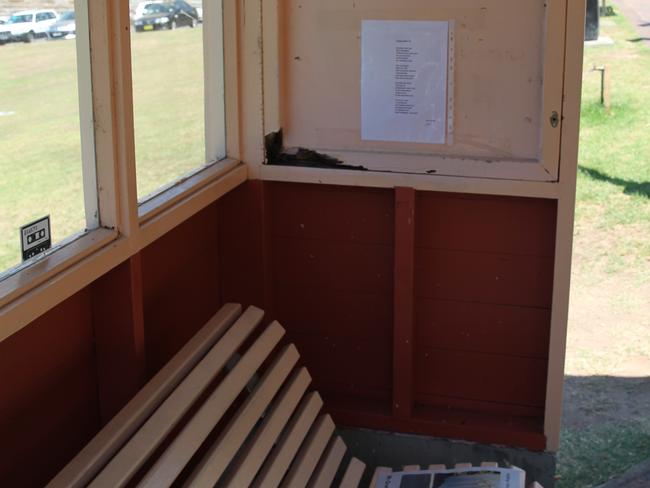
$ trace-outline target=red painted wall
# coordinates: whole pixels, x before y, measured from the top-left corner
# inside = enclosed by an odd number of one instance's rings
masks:
[[[552,200],[415,192],[411,190],[374,189],[249,181],[0,344],[0,371],[5,381],[0,397],[0,486],[38,486],[55,474],[146,380],[160,368],[225,301],[259,305],[286,327],[289,339],[296,343],[331,411],[339,424],[544,449],[543,421],[551,305],[556,209]]]
[[[68,299],[26,327],[0,343],[0,373],[3,381],[0,393],[0,487],[43,486],[94,434],[100,426],[93,338],[91,295],[90,289],[86,289]]]
[[[221,202],[221,284],[225,299],[260,305],[287,328],[289,339],[296,343],[337,422],[350,425],[524,446],[534,449],[544,449],[543,423],[550,324],[556,209],[554,200],[405,191],[400,204],[394,190],[253,181],[235,190]],[[403,338],[412,339],[404,348]]]

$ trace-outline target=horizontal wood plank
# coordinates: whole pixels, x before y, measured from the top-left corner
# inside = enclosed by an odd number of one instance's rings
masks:
[[[551,311],[548,309],[428,299],[416,300],[416,333],[418,346],[479,352],[542,358],[547,358],[549,349]]]
[[[459,351],[452,351],[428,348],[418,348],[416,354],[416,388],[418,393],[460,398],[465,399],[541,407],[545,404],[547,364],[546,360],[478,353]]]
[[[110,487],[124,486],[177,424],[198,397],[220,371],[234,352],[238,349],[261,321],[264,311],[250,306],[235,323],[146,421],[126,444],[89,485],[95,487],[112,486]]]
[[[212,318],[136,395],[95,437],[47,486],[51,488],[66,487],[75,488],[85,486],[105,465],[142,423],[182,380],[241,313],[241,306],[236,304],[225,304]]]
[[[391,293],[393,284],[393,249],[391,245],[377,245],[353,243],[336,243],[314,240],[283,239],[275,238],[272,242],[272,249],[276,284],[282,286],[316,286],[338,291],[361,291],[375,293]]]
[[[279,486],[315,419],[323,404],[321,397],[317,392],[312,392],[304,397],[298,409],[291,418],[278,442],[253,483],[254,488],[273,488]]]
[[[340,484],[340,488],[354,488],[358,487],[362,477],[365,470],[365,464],[356,458],[352,458],[344,474]]]
[[[486,196],[432,192],[416,192],[416,213],[419,221],[427,224],[416,226],[416,241],[418,246],[439,249],[460,250],[492,253],[515,254],[550,257],[554,255],[555,245],[555,224],[557,204],[554,200],[497,196]]]
[[[279,394],[277,399],[252,438],[246,445],[243,451],[236,460],[228,479],[224,483],[224,487],[235,488],[243,486],[249,486],[267,457],[283,428],[294,411],[307,388],[311,380],[308,371],[304,367],[297,370]]]
[[[416,248],[416,296],[420,298],[430,298],[434,299],[546,308],[551,307],[554,263],[553,258],[466,252]]]
[[[228,424],[217,440],[203,457],[187,481],[193,486],[213,486],[220,478],[268,405],[288,375],[298,359],[298,354],[294,346],[290,345],[281,352],[256,386],[253,391]]]
[[[341,437],[337,436],[331,439],[330,443],[310,481],[308,487],[311,488],[330,488],[332,483],[347,449],[345,444]]]
[[[334,423],[329,415],[324,414],[315,422],[307,437],[304,441],[294,461],[281,486],[284,488],[304,488],[309,481],[335,429]]]
[[[169,485],[175,480],[208,435],[240,393],[283,336],[285,330],[275,321],[265,330],[184,427],[140,482],[140,487],[155,487]],[[209,450],[208,457],[214,453],[223,454],[223,458],[215,463],[215,470],[190,482],[196,486],[212,486],[225,469],[225,459],[230,457],[232,448],[236,448],[235,442],[222,452]],[[298,356],[295,348],[287,347],[272,366],[270,371],[286,376],[297,360]],[[267,389],[279,388],[279,382],[274,381],[275,377],[267,375],[260,383],[256,393],[262,392],[263,397]],[[248,407],[258,398],[254,393],[238,413],[244,415],[248,414]],[[211,483],[206,481],[206,477],[217,474]],[[232,431],[228,429],[223,435],[228,436]],[[239,419],[238,414],[234,420]]]
[[[393,240],[393,191],[389,189],[383,190],[323,185],[301,185],[278,183],[269,183],[269,192],[274,236],[339,241],[391,244]]]

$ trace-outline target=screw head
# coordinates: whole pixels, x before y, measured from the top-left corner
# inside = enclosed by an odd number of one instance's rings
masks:
[[[557,111],[553,111],[550,118],[550,122],[552,127],[554,128],[558,127],[559,123],[559,115]]]

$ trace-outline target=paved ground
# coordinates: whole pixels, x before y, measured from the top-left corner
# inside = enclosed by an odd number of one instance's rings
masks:
[[[609,0],[615,4],[632,23],[636,26],[639,33],[638,39],[633,39],[638,42],[644,42],[650,47],[650,0]]]

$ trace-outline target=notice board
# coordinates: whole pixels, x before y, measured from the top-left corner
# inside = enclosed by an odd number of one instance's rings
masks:
[[[266,124],[266,133],[282,130],[282,148],[291,154],[304,149],[332,159],[336,164],[373,171],[548,181],[557,181],[559,154],[566,0],[440,0],[433,3],[419,0],[278,0],[278,52],[265,45],[265,79],[278,81],[265,86],[265,107],[277,120]],[[398,84],[398,75],[427,77],[430,94],[418,84]],[[411,127],[398,119],[411,111],[417,114]],[[416,50],[400,49],[399,42],[410,42]],[[393,88],[393,98],[382,105],[376,101],[390,97]],[[435,72],[425,72],[434,65]]]

